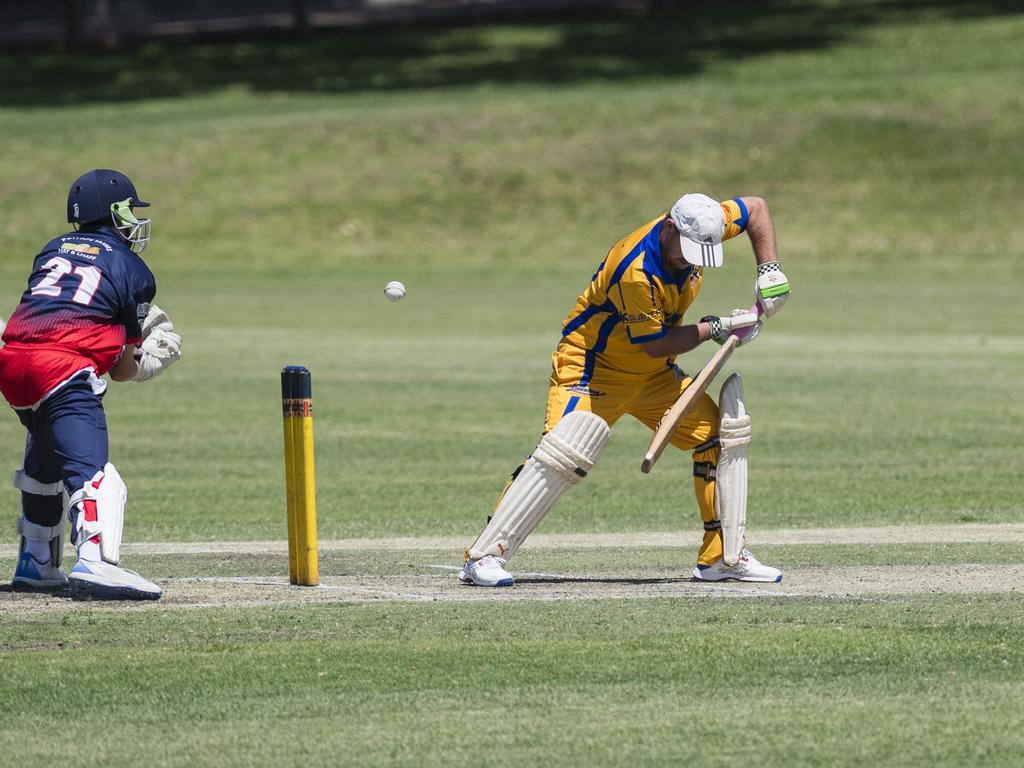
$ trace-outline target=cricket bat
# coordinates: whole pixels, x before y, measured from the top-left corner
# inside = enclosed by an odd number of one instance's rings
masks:
[[[740,341],[737,335],[733,334],[723,343],[721,347],[697,375],[691,383],[664,414],[651,440],[641,466],[642,473],[649,473],[669,442],[672,435],[678,426],[693,407],[697,400],[707,389],[711,382],[724,366]]]

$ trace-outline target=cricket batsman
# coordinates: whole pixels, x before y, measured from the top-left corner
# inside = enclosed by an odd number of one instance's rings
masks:
[[[150,219],[137,217],[137,210],[151,205],[140,199],[132,182],[120,172],[98,168],[83,175],[72,184],[67,201],[67,219],[75,229],[48,242],[34,260],[27,287],[7,323],[0,352],[0,391],[27,430],[23,466],[14,472],[14,485],[21,493],[21,514],[18,520],[19,556],[11,587],[52,592],[69,588],[78,597],[104,599],[159,599],[162,589],[134,572],[118,567],[127,489],[108,455],[108,435],[102,401],[107,385],[104,374],[116,381],[149,382],[180,358],[181,340],[167,316],[152,303],[156,292],[155,278],[140,256],[150,239]],[[78,560],[68,575],[61,570],[63,540],[67,523]]]
[[[654,430],[666,410],[694,380],[675,365],[675,358],[709,340],[722,344],[733,333],[749,344],[760,331],[762,320],[778,313],[789,296],[790,287],[778,260],[775,232],[767,204],[760,197],[744,196],[718,202],[703,194],[686,194],[670,210],[632,232],[610,250],[564,322],[561,341],[553,353],[543,437],[531,456],[514,472],[484,530],[467,551],[459,579],[466,584],[495,587],[515,584],[506,563],[568,487],[580,481],[595,465],[616,421],[627,413]],[[706,392],[680,424],[670,442],[678,448],[692,452],[694,489],[705,532],[692,575],[698,581],[779,582],[782,571],[760,563],[744,545],[728,565],[723,558],[722,519],[746,521],[747,445],[750,440],[750,419],[743,405],[742,383],[737,375],[731,376],[720,394],[721,409]],[[694,323],[683,322],[700,289],[705,269],[723,266],[723,242],[747,232],[756,261],[756,312],[741,308],[722,316],[706,316]]]

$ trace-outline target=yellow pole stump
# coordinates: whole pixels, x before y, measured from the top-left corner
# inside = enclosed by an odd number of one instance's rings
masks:
[[[291,584],[315,586],[319,584],[315,488],[315,479],[311,375],[307,368],[300,366],[287,366],[281,372],[286,484],[289,578]]]

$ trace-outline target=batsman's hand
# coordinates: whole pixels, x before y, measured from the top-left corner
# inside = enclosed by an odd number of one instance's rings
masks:
[[[782,271],[778,260],[757,265],[758,275],[755,286],[755,293],[757,302],[766,318],[770,318],[779,312],[790,294],[790,287],[788,279]]]
[[[753,340],[759,332],[762,324],[757,313],[750,308],[743,309],[739,308],[734,310],[727,316],[706,316],[701,318],[700,322],[708,322],[711,326],[712,332],[710,338],[719,344],[723,344],[731,335],[737,335],[740,339],[740,346]]]
[[[154,327],[142,342],[136,358],[138,366],[138,371],[133,380],[139,382],[148,381],[162,374],[164,370],[179,360],[181,356],[181,336],[171,331],[166,331],[159,327]]]

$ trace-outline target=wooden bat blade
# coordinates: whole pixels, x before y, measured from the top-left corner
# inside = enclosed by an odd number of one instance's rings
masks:
[[[641,466],[641,472],[649,473],[669,442],[674,431],[693,407],[697,400],[707,389],[711,382],[724,366],[739,342],[737,335],[731,335],[697,375],[691,383],[664,414],[650,442]]]

